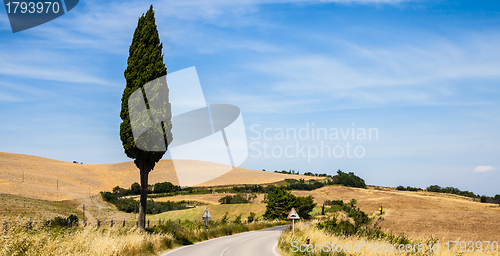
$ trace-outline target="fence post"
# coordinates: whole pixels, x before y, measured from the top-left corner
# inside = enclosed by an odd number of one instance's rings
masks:
[[[88,226],[87,225],[87,221],[88,220],[84,219],[84,227]]]
[[[98,219],[97,222],[97,227],[100,227],[100,219]]]
[[[71,227],[71,222],[69,217],[68,220],[68,227]]]
[[[147,226],[149,229],[150,223],[149,218],[147,221]]]
[[[123,219],[123,227],[125,227],[125,219]]]
[[[49,227],[52,227],[52,220],[49,220]]]
[[[111,218],[111,225],[109,226],[113,227],[113,218]]]
[[[28,229],[31,230],[32,230],[32,225],[31,216],[29,219],[28,225]]]
[[[161,219],[159,219],[159,225],[161,225]]]
[[[5,219],[3,223],[4,227],[5,233],[6,235],[8,230],[7,222]]]

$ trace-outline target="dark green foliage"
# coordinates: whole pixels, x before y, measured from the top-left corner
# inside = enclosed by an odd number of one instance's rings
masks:
[[[295,201],[295,196],[290,193],[290,192],[283,188],[278,187],[273,190],[266,195],[265,198],[267,201],[266,212],[265,210],[264,217],[269,220],[276,219],[285,219],[293,206]]]
[[[152,4],[150,8],[146,13],[139,18],[129,50],[129,56],[127,62],[127,67],[124,73],[126,84],[121,101],[121,106],[120,117],[123,121],[120,125],[120,137],[125,153],[129,158],[134,159],[134,163],[140,169],[141,185],[141,195],[139,211],[139,226],[144,229],[145,227],[145,216],[147,200],[148,186],[148,176],[150,171],[154,169],[155,165],[163,156],[167,149],[167,145],[172,142],[171,123],[171,107],[168,97],[168,90],[165,77],[168,72],[163,61],[162,47],[155,21],[153,8]],[[130,120],[129,105],[133,109],[143,104],[143,100],[139,98],[129,102],[130,97],[139,87],[143,94],[145,94],[143,86],[157,78],[161,78],[156,83],[151,85],[150,94],[145,102],[150,113],[142,113],[142,116],[137,120]],[[134,140],[131,122],[138,122],[134,125],[144,124],[146,120],[151,121],[154,125],[146,130],[137,141]],[[164,102],[164,108],[151,109],[148,103],[154,100],[156,102]],[[150,141],[148,138],[156,137],[160,134],[167,141]],[[145,151],[138,148],[136,143],[143,148],[151,149],[153,151]],[[161,90],[166,87],[166,91]],[[154,117],[154,121],[150,119]]]
[[[311,213],[314,208],[314,207],[318,204],[314,203],[313,197],[310,195],[306,197],[296,197],[293,206],[301,218],[308,219],[311,217],[310,213]]]
[[[135,182],[131,185],[131,189],[130,189],[132,194],[137,195],[139,195],[141,190],[141,185],[139,183]]]
[[[334,178],[335,178],[335,182],[333,183],[343,185],[349,187],[366,188],[366,185],[364,180],[354,174],[353,172],[345,173],[338,169],[337,174]]]
[[[128,100],[131,94],[139,88],[149,82],[166,75],[167,70],[163,61],[162,46],[155,21],[154,13],[152,5],[145,15],[140,16],[129,50],[129,56],[127,62],[127,67],[124,73],[126,81],[126,86],[122,96],[122,103],[120,115],[122,122],[120,126],[120,135],[123,147],[127,156],[130,158],[135,159],[135,163],[140,170],[145,167],[149,170],[152,170],[157,162],[161,159],[165,152],[143,151],[136,147],[133,136],[129,115],[129,104]],[[171,143],[171,122],[166,122],[160,132],[167,136],[167,141]],[[171,116],[170,109],[170,104],[167,97],[165,97],[167,116]],[[155,97],[161,97],[156,94]]]
[[[169,211],[186,209],[188,205],[188,204],[192,204],[192,202],[186,201],[173,202],[169,201],[165,202],[156,202],[151,199],[149,200],[148,201],[146,214],[156,214]]]
[[[474,194],[473,192],[465,191],[461,191],[460,189],[452,187],[441,187],[437,185],[432,185],[428,187],[427,188],[426,190],[430,192],[447,193],[459,195],[469,197],[475,198],[480,196]]]
[[[306,218],[304,219],[310,218],[310,213],[316,205],[313,200],[313,196],[303,197],[297,197],[292,194],[284,188],[280,187],[276,187],[273,191],[269,192],[265,197],[266,202],[267,200],[266,210],[264,214],[265,218],[270,220],[275,219],[286,219],[293,206],[301,218]]]
[[[481,203],[486,203],[487,201],[487,197],[483,195],[483,197],[482,195],[480,199]]]
[[[179,191],[181,190],[180,186],[174,185],[170,182],[164,182],[160,183],[156,183],[154,186],[153,193],[167,193]]]
[[[324,177],[331,177],[333,176],[324,173],[322,174],[315,173],[309,172],[305,172],[304,174],[305,176],[309,176]]]
[[[136,212],[139,208],[139,202],[131,198],[119,198],[119,194],[108,192],[99,192],[104,200],[113,204],[117,207],[118,210],[123,211],[129,213]],[[168,211],[186,209],[189,204],[192,205],[197,204],[194,202],[185,201],[175,202],[169,202],[171,201],[163,202],[156,202],[150,198],[147,203],[146,214],[155,214],[164,212]]]
[[[114,201],[114,203],[116,206],[118,210],[127,212],[128,213],[137,212],[139,206],[139,202],[131,198],[127,198],[129,199],[121,199]]]
[[[285,181],[289,183],[288,185],[284,186],[285,189],[290,190],[308,190],[308,191],[317,189],[322,187],[326,185],[322,182],[314,180],[311,180],[307,182],[303,179],[295,180],[297,179],[286,179]]]
[[[242,214],[238,214],[240,215],[237,215],[234,221],[233,222],[233,223],[238,224],[242,224],[242,219],[241,221],[242,217]]]
[[[233,196],[232,195],[228,195],[219,199],[219,202],[222,204],[237,204],[250,203],[246,195],[241,194],[237,194]]]
[[[410,186],[405,187],[400,185],[401,186],[399,186],[395,189],[402,191],[423,191],[423,189],[414,187],[410,187]]]
[[[295,170],[291,170],[291,169],[288,171],[283,170],[281,171],[276,170],[273,172],[277,173],[286,174],[291,174],[300,175],[300,174],[299,172],[295,172]]]
[[[68,221],[69,219],[70,226],[77,226],[78,224],[78,217],[75,215],[71,215],[66,218],[58,216],[51,220],[52,222],[52,227],[68,227]],[[48,227],[50,220],[45,222]]]
[[[248,219],[248,223],[251,223],[256,220],[256,213],[254,212],[250,212],[247,221]]]
[[[494,196],[494,201],[495,199],[496,203],[500,204],[500,194],[498,194]]]
[[[226,212],[221,220],[222,225],[223,224],[227,223],[229,219],[228,216],[228,212]]]

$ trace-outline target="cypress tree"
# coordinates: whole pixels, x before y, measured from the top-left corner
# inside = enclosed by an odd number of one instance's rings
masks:
[[[129,57],[127,63],[127,67],[124,73],[126,84],[122,97],[122,102],[120,115],[122,122],[120,125],[120,136],[125,153],[130,158],[134,159],[134,162],[140,171],[140,179],[141,187],[138,225],[144,229],[145,225],[146,206],[147,200],[148,178],[149,173],[163,156],[168,145],[165,145],[165,151],[147,151],[139,149],[134,140],[129,113],[129,99],[130,95],[140,88],[144,97],[145,93],[143,86],[149,82],[166,75],[167,70],[163,62],[162,45],[155,22],[153,6],[151,5],[149,10],[139,18],[129,50]],[[163,112],[170,119],[171,114],[170,105],[168,102],[168,88],[167,95],[159,95],[159,91],[160,86],[166,87],[166,80],[158,79],[161,81],[155,84],[152,91],[156,93],[153,97],[160,97],[165,104],[163,109],[159,110],[153,110],[149,108],[148,100],[145,100],[146,106],[151,112],[158,111]],[[164,121],[159,125],[151,127],[146,133],[161,132],[168,143],[172,141],[171,128],[171,121]]]

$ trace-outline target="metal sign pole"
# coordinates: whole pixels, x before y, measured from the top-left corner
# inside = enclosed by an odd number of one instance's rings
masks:
[[[294,235],[294,219],[292,219],[292,228],[293,232],[292,233],[292,238]]]

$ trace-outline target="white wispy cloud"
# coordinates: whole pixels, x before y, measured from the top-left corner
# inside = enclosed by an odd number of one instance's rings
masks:
[[[474,169],[473,171],[477,173],[480,172],[487,172],[496,170],[497,169],[491,166],[479,166],[475,168]]]
[[[267,82],[270,94],[282,94],[287,101],[300,102],[312,98],[338,102],[329,106],[345,108],[374,107],[385,106],[389,104],[448,105],[489,104],[488,100],[479,102],[475,99],[467,99],[456,90],[454,83],[471,79],[477,83],[483,81],[500,81],[500,52],[495,48],[500,42],[500,36],[495,34],[478,35],[471,31],[464,40],[450,41],[437,36],[410,44],[387,47],[365,46],[353,43],[345,44],[344,52],[349,58],[327,53],[320,55],[305,52],[301,54],[282,54],[249,64],[243,64],[247,68],[274,79]],[[472,89],[474,84],[469,84],[467,88]]]

